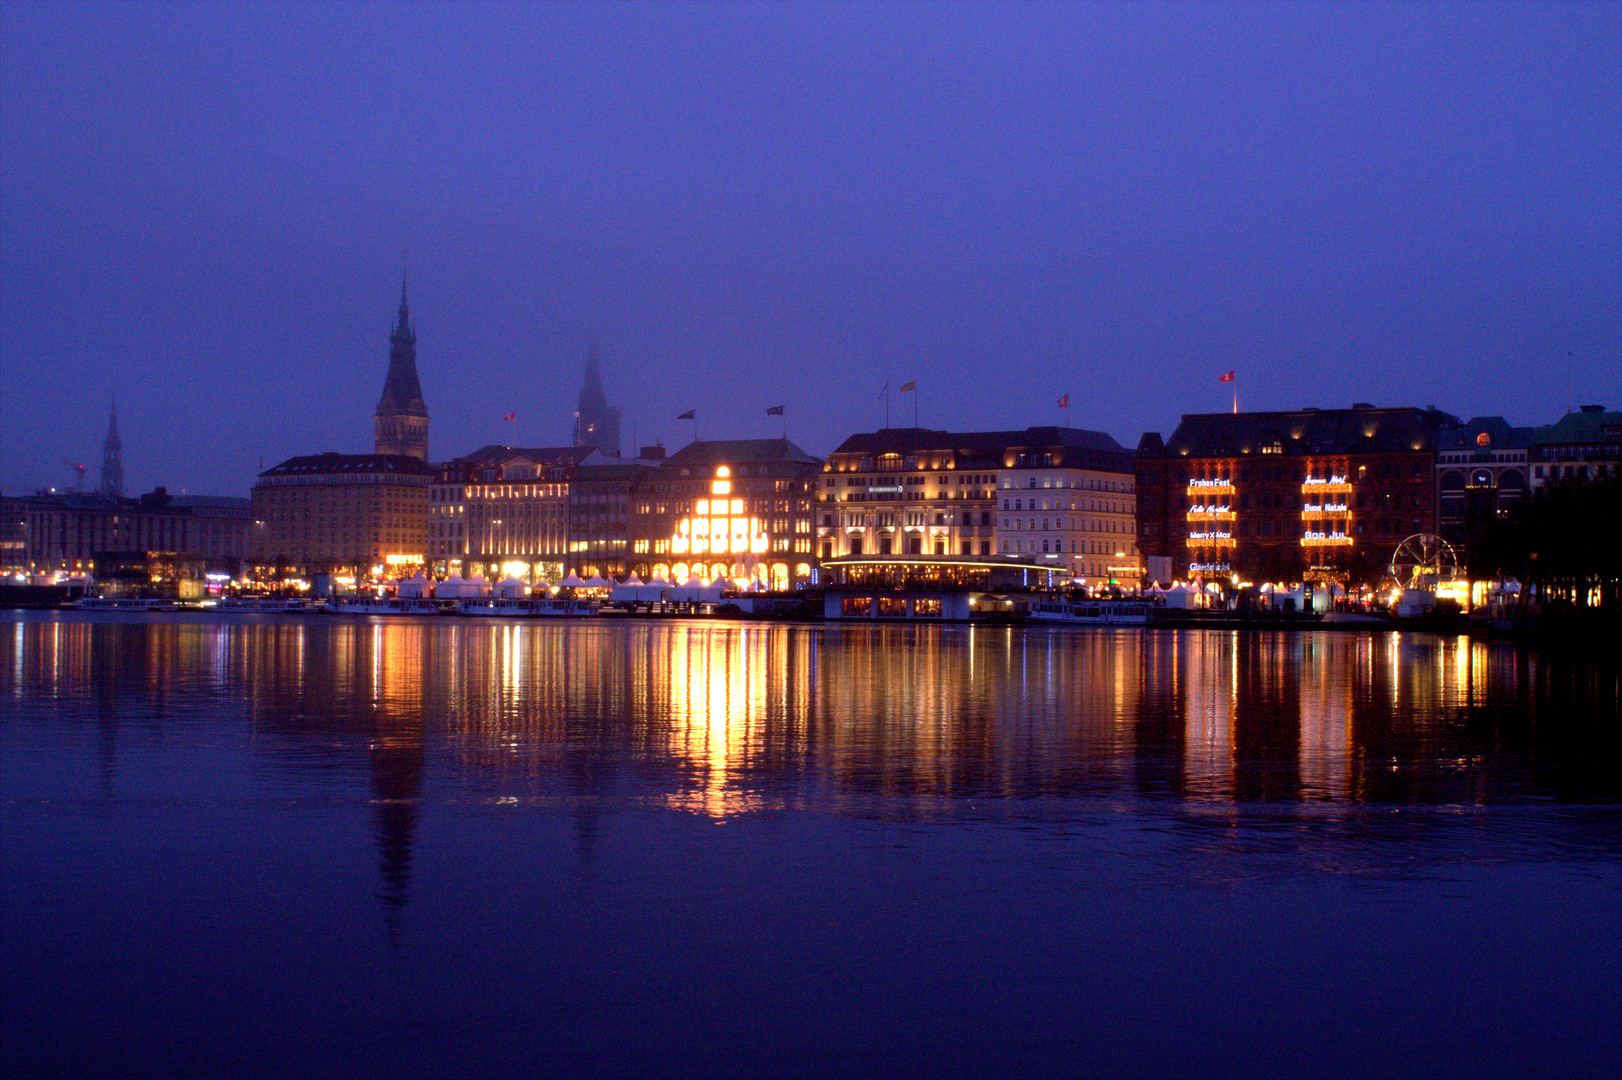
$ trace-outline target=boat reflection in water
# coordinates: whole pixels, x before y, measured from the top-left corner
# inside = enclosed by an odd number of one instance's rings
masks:
[[[858,623],[811,625],[628,620],[318,619],[188,614],[143,618],[56,613],[16,619],[0,633],[6,806],[6,1059],[36,1072],[327,1072],[356,1052],[371,1073],[667,1075],[673,1059],[697,1076],[904,1071],[995,1072],[1022,1053],[1035,1071],[1069,1071],[1080,1037],[1107,1072],[1243,1074],[1258,1062],[1277,1072],[1306,1058],[1356,1073],[1357,1047],[1312,1033],[1372,1022],[1413,1051],[1386,1075],[1498,1069],[1598,1075],[1622,1032],[1610,1004],[1622,965],[1590,939],[1622,913],[1617,672],[1457,638],[1420,635]],[[144,989],[156,964],[181,981],[222,987],[206,1032],[187,1042],[160,1036],[180,1021]],[[103,1026],[105,1057],[51,1036],[69,1023]],[[293,992],[325,956],[344,958],[324,993]],[[1522,1044],[1517,1023],[1549,1036]]]

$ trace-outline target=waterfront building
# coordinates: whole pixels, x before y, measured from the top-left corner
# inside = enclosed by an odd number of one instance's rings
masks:
[[[1381,408],[1359,403],[1351,408],[1185,415],[1168,440],[1153,432],[1144,435],[1137,451],[1138,528],[1150,578],[1163,583],[1184,579],[1262,582],[1334,581],[1344,586],[1378,583],[1397,545],[1410,534],[1436,532],[1436,451],[1444,435],[1461,426],[1458,418],[1432,408]]]
[[[864,555],[1022,557],[1063,569],[1079,584],[1136,583],[1142,571],[1137,543],[1133,455],[1106,433],[1059,427],[1034,427],[1027,430],[957,433],[914,428],[891,428],[850,436],[830,455],[817,492],[817,543],[821,559]]]
[[[92,571],[98,596],[105,598],[193,601],[202,599],[208,592],[206,560],[195,554],[167,551],[110,551],[98,553],[94,558]]]
[[[1622,412],[1608,411],[1600,404],[1583,405],[1578,411],[1568,413],[1555,423],[1531,431],[1532,487],[1536,489],[1557,481],[1591,481],[1622,473]]]
[[[595,345],[588,350],[586,368],[575,417],[572,440],[574,446],[597,448],[605,457],[616,458],[621,457],[621,410],[608,405],[602,382],[599,356]]]
[[[1475,417],[1458,427],[1437,433],[1436,470],[1437,535],[1452,545],[1461,563],[1474,570],[1471,556],[1495,521],[1501,520],[1529,495],[1528,457],[1534,428],[1514,428],[1501,417]]]
[[[597,448],[580,446],[525,448],[490,445],[440,465],[429,492],[426,550],[430,571],[437,575],[482,573],[491,579],[513,575],[529,581],[560,581],[569,549],[569,494],[574,477],[583,466],[605,460]]]
[[[374,453],[366,454],[327,453],[292,457],[260,473],[251,493],[253,527],[252,560],[260,575],[276,581],[332,575],[360,582],[370,578],[406,576],[422,565],[427,545],[428,498],[435,471],[427,462],[429,417],[416,368],[416,334],[411,322],[404,279],[383,392],[374,413]]]
[[[436,470],[413,454],[348,455],[333,452],[293,457],[261,473],[251,493],[255,563],[265,575],[279,580],[323,574],[352,575],[358,580],[370,576],[404,576],[421,565],[427,541],[428,497]]]
[[[118,430],[116,406],[116,401],[111,404],[108,432],[104,442],[104,451],[100,479],[100,491],[102,495],[115,499],[124,497],[124,473],[121,456],[122,445]]]
[[[976,618],[1012,617],[1020,607],[1010,594],[1057,589],[1070,582],[1070,570],[1053,560],[1042,560],[1040,556],[968,555],[852,555],[822,562],[818,570],[818,584],[824,587],[823,614],[828,619],[882,620],[968,620]]]
[[[203,496],[172,496],[162,486],[135,499],[92,493],[44,491],[38,494],[4,499],[4,517],[10,542],[6,558],[10,570],[46,576],[92,573],[95,561],[102,553],[135,551],[178,553],[200,559],[207,570],[235,576],[250,553],[250,501],[242,498]]]
[[[428,459],[428,436],[429,416],[421,388],[416,365],[416,333],[410,322],[405,284],[403,280],[397,324],[390,336],[390,361],[384,387],[375,412],[374,454],[380,456],[405,455],[426,463]]]
[[[669,456],[642,485],[631,518],[631,568],[640,576],[680,580],[724,576],[740,584],[757,582],[779,591],[809,585],[815,564],[812,542],[812,499],[823,462],[785,438],[771,439],[696,441]]]
[[[640,535],[646,531],[638,527],[638,510],[649,502],[642,498],[663,457],[646,456],[630,461],[587,464],[577,469],[567,494],[568,532],[568,570],[586,580],[595,575],[624,579],[635,565],[632,559],[633,533]]]

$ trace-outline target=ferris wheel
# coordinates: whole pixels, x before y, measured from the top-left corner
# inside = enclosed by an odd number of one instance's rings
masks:
[[[1430,587],[1439,582],[1454,580],[1458,567],[1456,553],[1450,544],[1438,536],[1428,533],[1417,533],[1409,536],[1399,543],[1394,552],[1389,568],[1390,575],[1402,589],[1414,589]]]

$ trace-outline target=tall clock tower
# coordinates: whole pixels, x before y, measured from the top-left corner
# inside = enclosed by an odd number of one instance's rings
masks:
[[[402,279],[402,292],[397,325],[391,335],[390,364],[383,391],[375,412],[375,453],[380,454],[397,454],[411,456],[426,462],[428,458],[428,432],[429,416],[419,382],[415,353],[416,335],[410,323],[405,281]]]

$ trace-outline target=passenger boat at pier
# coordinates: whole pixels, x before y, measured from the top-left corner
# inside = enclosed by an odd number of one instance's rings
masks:
[[[568,598],[483,596],[462,598],[454,610],[455,614],[473,617],[534,618],[575,618],[590,617],[599,614],[599,606],[595,601]]]
[[[1144,625],[1150,621],[1152,605],[1137,601],[1089,600],[1073,600],[1060,597],[1032,599],[1026,606],[1027,620],[1031,622],[1071,625]]]
[[[82,597],[68,605],[77,610],[138,612],[167,611],[180,611],[183,606],[180,601],[170,598],[106,597]]]
[[[237,613],[297,614],[308,614],[322,609],[325,605],[322,601],[299,597],[238,596],[219,599],[216,608],[221,611]]]
[[[325,610],[339,615],[418,616],[435,616],[455,611],[454,605],[428,598],[375,597],[343,597],[334,599]]]

